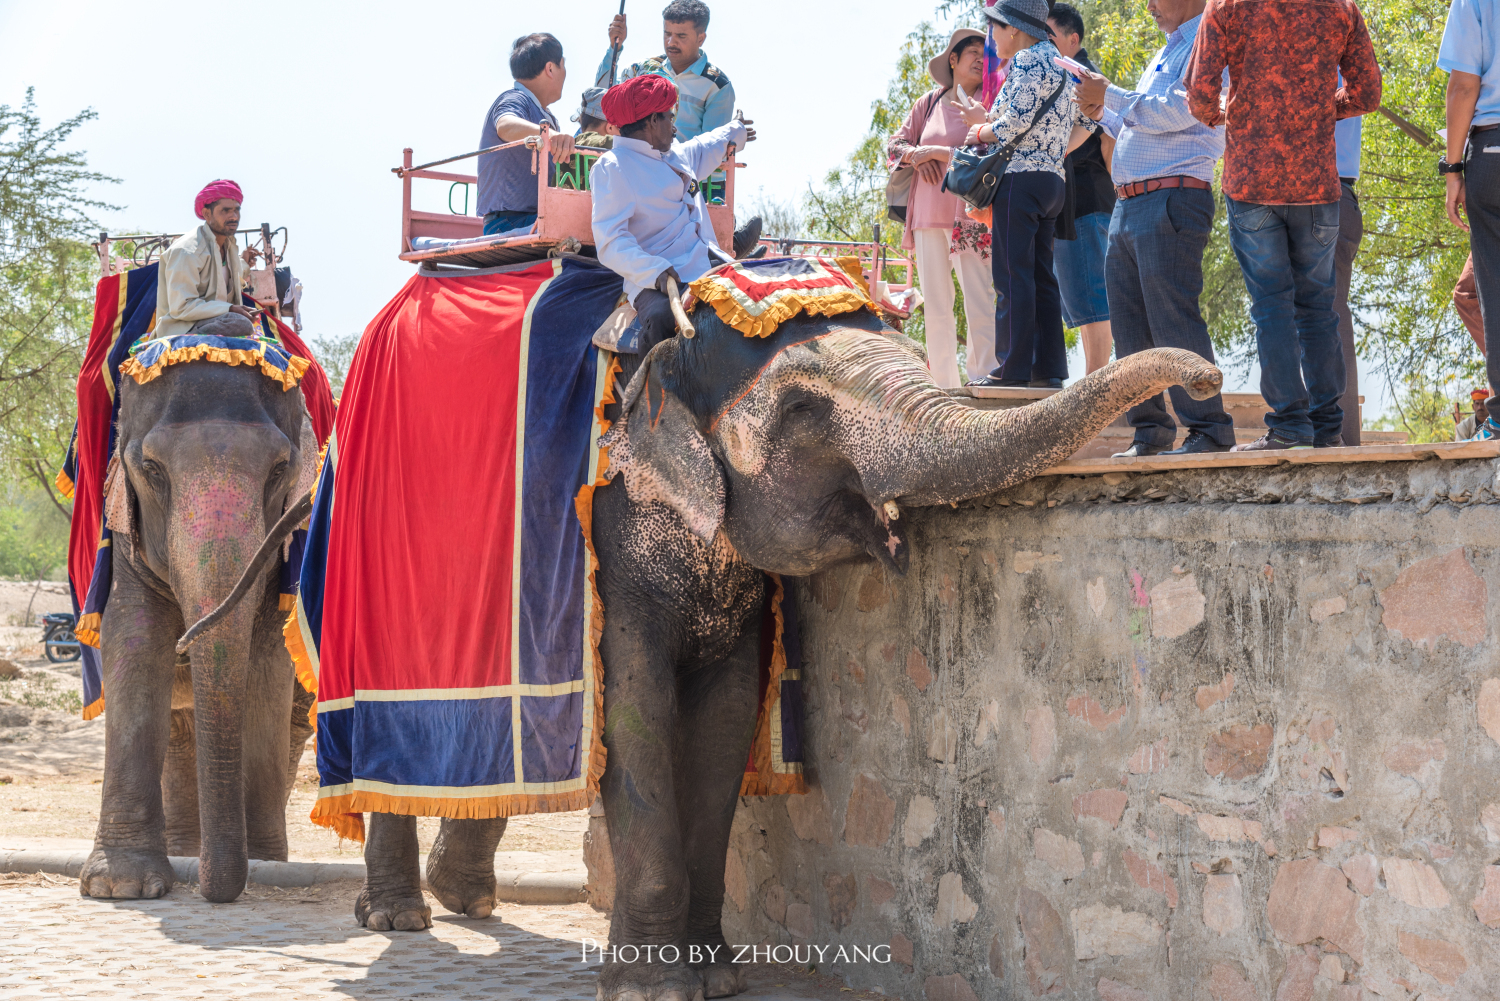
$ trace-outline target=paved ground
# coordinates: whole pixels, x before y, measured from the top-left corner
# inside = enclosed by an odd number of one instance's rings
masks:
[[[355,925],[351,914],[357,883],[332,883],[300,891],[253,887],[233,905],[211,905],[183,886],[159,901],[108,902],[79,897],[75,880],[46,875],[0,876],[0,911],[8,914],[0,929],[0,999],[7,1001],[84,997],[145,999],[322,998],[448,998],[494,1001],[541,998],[584,1001],[595,998],[595,975],[580,958],[581,938],[605,939],[608,919],[585,905],[553,906],[501,905],[491,919],[477,922],[449,914],[431,899],[435,926],[425,933],[374,933]],[[740,997],[766,1001],[826,1001],[877,996],[843,989],[835,982],[782,967],[762,966],[750,969],[751,990]]]

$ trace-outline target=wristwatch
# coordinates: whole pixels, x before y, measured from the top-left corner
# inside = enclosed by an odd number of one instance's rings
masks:
[[[1455,164],[1449,164],[1445,156],[1439,158],[1437,165],[1437,171],[1440,175],[1444,175],[1454,173],[1463,173],[1466,164],[1462,161]]]

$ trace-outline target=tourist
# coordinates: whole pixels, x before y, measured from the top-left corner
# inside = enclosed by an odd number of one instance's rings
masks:
[[[947,48],[929,62],[929,74],[939,87],[917,100],[887,147],[891,168],[910,167],[915,173],[908,198],[902,247],[913,251],[924,302],[925,332],[929,369],[938,385],[948,389],[962,385],[957,363],[957,337],[952,273],[956,272],[963,296],[967,330],[966,368],[969,380],[982,379],[996,363],[994,348],[995,299],[989,260],[990,233],[985,226],[968,218],[958,197],[941,189],[952,148],[962,144],[969,129],[956,88],[975,96],[983,84],[984,34],[974,29],[961,27],[953,32]]]
[[[1351,447],[1360,445],[1361,417],[1357,360],[1352,313],[1348,302],[1354,261],[1363,236],[1363,217],[1354,187],[1359,175],[1362,137],[1362,116],[1353,116],[1337,121],[1335,128],[1336,164],[1340,181],[1339,230],[1335,260],[1335,289],[1334,308],[1339,320],[1339,331],[1345,371],[1345,389],[1339,403],[1343,414],[1341,437],[1344,446]]]
[[[643,330],[638,351],[643,355],[676,330],[670,305],[668,277],[682,286],[703,276],[712,267],[731,260],[715,243],[699,183],[718,167],[730,142],[741,148],[756,136],[748,121],[732,122],[687,142],[675,141],[671,109],[678,103],[674,85],[662,76],[647,73],[627,80],[606,92],[601,105],[607,120],[620,130],[611,150],[598,158],[591,174],[592,228],[599,261],[625,278],[624,291],[637,312]]]
[[[1110,170],[1118,198],[1110,219],[1106,260],[1107,293],[1117,356],[1123,357],[1158,346],[1190,350],[1213,362],[1216,356],[1198,303],[1203,285],[1202,263],[1215,212],[1211,180],[1224,147],[1224,129],[1199,123],[1189,111],[1182,82],[1205,0],[1156,0],[1147,7],[1166,41],[1147,62],[1134,90],[1126,90],[1091,72],[1076,88],[1080,102],[1100,116],[1103,131],[1116,139]],[[1225,451],[1235,444],[1232,418],[1225,412],[1221,395],[1195,401],[1181,386],[1170,388],[1174,417],[1160,393],[1130,408],[1127,419],[1134,429],[1133,443],[1116,457],[1146,457],[1171,449],[1170,455]],[[1189,431],[1181,447],[1172,450],[1180,421]]]
[[[580,110],[569,119],[578,123],[580,127],[575,137],[575,146],[595,149],[612,149],[613,137],[619,134],[617,129],[606,121],[602,109],[602,100],[607,88],[593,87],[585,90],[582,97]]]
[[[1487,357],[1486,336],[1474,275],[1472,253],[1466,260],[1451,295],[1454,306],[1467,332],[1481,353],[1481,357]]]
[[[988,115],[977,101],[967,105],[963,113],[972,126],[964,144],[1017,142],[993,200],[992,269],[996,294],[996,368],[976,385],[1060,388],[1067,372],[1059,288],[1053,269],[1054,234],[1064,197],[1064,158],[1098,126],[1080,112],[1069,78],[1054,62],[1060,53],[1049,39],[1047,0],[1002,0],[984,9],[999,57],[1011,59],[1008,75]]]
[[[566,76],[562,45],[551,33],[534,33],[516,39],[508,62],[515,83],[497,97],[486,114],[480,141],[481,148],[518,141],[540,133],[544,125],[549,131],[549,150],[552,160],[560,162],[571,159],[575,138],[560,131],[555,117],[547,108],[561,98]],[[484,218],[483,233],[488,236],[523,231],[535,224],[537,213],[537,178],[532,169],[532,152],[521,145],[479,156],[477,212]]]
[[[1446,154],[1437,169],[1446,175],[1448,217],[1453,224],[1468,231],[1474,280],[1478,299],[1490,390],[1500,387],[1500,359],[1488,347],[1488,332],[1490,315],[1500,316],[1500,157],[1487,155],[1500,152],[1500,65],[1495,58],[1496,43],[1500,40],[1500,0],[1452,0],[1438,55],[1438,66],[1449,72],[1445,103],[1446,123]],[[1491,413],[1477,429],[1474,438],[1484,440],[1500,438],[1500,425]]]
[[[1109,223],[1116,198],[1109,167],[1115,139],[1100,129],[1067,156],[1064,165],[1066,182],[1064,208],[1059,220],[1054,256],[1065,325],[1078,329],[1088,373],[1107,365],[1113,348],[1105,279],[1105,262]],[[1068,3],[1054,3],[1048,21],[1059,53],[1095,70],[1083,43],[1086,28],[1079,12]]]
[[[1369,113],[1380,105],[1380,73],[1363,17],[1353,0],[1210,0],[1205,9],[1186,75],[1188,102],[1193,115],[1209,126],[1227,125],[1223,176],[1231,243],[1245,278],[1255,325],[1268,432],[1255,442],[1234,446],[1237,451],[1340,446],[1345,369],[1334,304],[1334,270],[1341,196],[1334,141],[1335,120]],[[1223,74],[1230,74],[1227,106],[1223,99]]]
[[[207,184],[194,199],[195,214],[204,222],[197,229],[176,238],[161,256],[157,282],[157,302],[154,332],[159,338],[188,332],[200,324],[211,323],[215,329],[200,332],[252,337],[251,311],[242,304],[241,296],[250,250],[241,258],[235,243],[243,197],[240,187],[232,180],[219,179]],[[213,323],[223,317],[236,314],[236,318],[220,323]]]

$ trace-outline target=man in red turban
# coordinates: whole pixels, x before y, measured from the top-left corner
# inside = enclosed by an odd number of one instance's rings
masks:
[[[203,221],[197,229],[175,239],[161,257],[158,274],[155,334],[163,336],[185,333],[198,326],[198,332],[229,336],[253,336],[250,310],[241,305],[241,291],[252,252],[248,251],[243,259],[236,251],[235,239],[243,196],[240,187],[233,180],[217,179],[205,186],[194,199],[195,214]]]
[[[675,84],[659,75],[636,76],[608,90],[601,104],[608,122],[620,129],[612,150],[598,158],[591,173],[592,225],[599,261],[625,278],[625,292],[637,312],[642,328],[640,351],[644,353],[675,330],[666,290],[669,277],[684,286],[733,257],[717,246],[699,185],[724,162],[730,143],[739,148],[756,137],[749,121],[734,121],[684,142],[674,142],[673,109],[678,101]]]

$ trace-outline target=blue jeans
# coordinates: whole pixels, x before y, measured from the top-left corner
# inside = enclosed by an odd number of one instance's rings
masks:
[[[1042,171],[1019,171],[1005,174],[993,200],[992,271],[996,296],[996,356],[1000,363],[990,374],[999,379],[1027,381],[1067,377],[1066,350],[1062,324],[1060,292],[1053,268],[1053,250],[1056,222],[1064,201],[1064,180],[1060,175]]]
[[[1106,285],[1116,352],[1119,358],[1158,346],[1191,350],[1213,363],[1216,356],[1198,305],[1203,284],[1202,261],[1216,208],[1210,190],[1172,187],[1117,201],[1110,219],[1106,260]],[[1173,411],[1187,428],[1204,433],[1223,447],[1236,444],[1232,418],[1225,412],[1220,394],[1204,400],[1195,400],[1179,385],[1170,389]],[[1170,449],[1178,427],[1160,392],[1127,411],[1136,442]]]
[[[512,230],[529,228],[536,222],[537,216],[536,212],[511,212],[495,211],[484,215],[483,236],[498,235]]]
[[[1334,267],[1340,224],[1339,202],[1311,205],[1264,205],[1227,199],[1231,244],[1244,274],[1256,330],[1262,394],[1272,411],[1265,416],[1266,425],[1283,437],[1304,444],[1326,445],[1339,438],[1343,416],[1339,401],[1347,383],[1337,315],[1333,308],[1335,294]]]
[[[1066,326],[1075,328],[1090,323],[1109,321],[1110,315],[1106,292],[1105,263],[1111,212],[1095,212],[1075,219],[1077,238],[1073,240],[1057,240],[1054,246],[1055,272],[1060,287],[1062,315]]]

